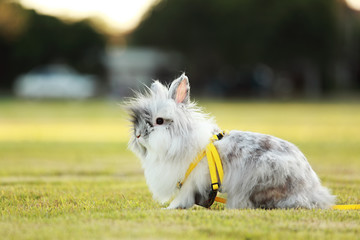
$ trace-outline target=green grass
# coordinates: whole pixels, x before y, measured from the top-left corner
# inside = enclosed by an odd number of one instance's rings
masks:
[[[209,238],[230,239],[360,239],[360,211],[320,210],[226,210],[222,204],[215,204],[211,210],[195,207],[189,210],[162,210],[163,206],[153,201],[145,182],[139,161],[126,148],[128,137],[128,125],[125,114],[116,103],[107,101],[71,102],[38,102],[11,100],[0,101],[0,239],[107,239],[130,238],[153,239],[205,239]],[[288,140],[298,145],[306,155],[325,186],[329,187],[338,197],[338,204],[360,204],[360,103],[267,103],[205,102],[200,104],[215,116],[220,126],[226,129],[238,129],[268,133]]]

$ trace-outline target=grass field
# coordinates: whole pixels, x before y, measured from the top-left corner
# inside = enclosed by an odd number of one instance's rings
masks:
[[[320,210],[224,210],[224,205],[216,204],[211,210],[195,207],[189,210],[162,210],[162,206],[153,201],[145,182],[139,161],[126,149],[128,137],[128,125],[125,114],[115,102],[107,101],[72,102],[30,102],[9,99],[0,101],[0,239],[107,239],[130,238],[153,239],[205,239],[209,238],[224,239],[360,239],[360,211]],[[325,186],[329,187],[338,198],[338,204],[360,204],[360,103],[299,103],[211,102],[201,102],[207,111],[214,114],[220,126],[226,129],[237,129],[262,132],[280,137],[295,143],[305,154]]]

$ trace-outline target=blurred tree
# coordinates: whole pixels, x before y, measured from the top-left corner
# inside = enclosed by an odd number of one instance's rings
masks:
[[[251,69],[259,63],[264,63],[276,70],[280,71],[284,69],[305,68],[312,77],[313,81],[318,81],[317,85],[322,88],[326,86],[324,79],[329,80],[325,73],[336,53],[337,36],[336,19],[336,8],[337,0],[229,0],[222,1],[214,0],[205,1],[200,0],[163,0],[152,9],[148,13],[139,26],[129,37],[130,44],[165,48],[179,51],[186,56],[186,63],[185,70],[195,77],[201,85],[206,81],[216,80],[217,76],[223,72],[227,71],[235,82],[240,82],[243,77],[239,75],[238,69]],[[224,70],[224,66],[233,70]]]
[[[104,74],[104,68],[101,61],[101,57],[104,52],[106,41],[104,36],[95,31],[89,22],[85,20],[73,23],[66,23],[54,17],[39,14],[35,11],[22,8],[19,4],[6,1],[0,1],[0,89],[9,91],[16,76],[32,69],[37,66],[54,62],[65,62],[81,72],[93,74],[100,76]]]

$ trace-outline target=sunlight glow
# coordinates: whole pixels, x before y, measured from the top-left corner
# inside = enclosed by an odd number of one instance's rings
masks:
[[[69,19],[79,19],[91,17],[91,18],[100,19],[110,31],[123,32],[133,29],[140,21],[145,12],[154,4],[158,2],[158,0],[105,0],[97,1],[75,0],[63,0],[59,1],[39,0],[19,0],[21,4],[28,8],[36,9],[40,13],[47,14]]]
[[[347,3],[349,7],[353,8],[352,9],[360,11],[360,0],[346,0]]]

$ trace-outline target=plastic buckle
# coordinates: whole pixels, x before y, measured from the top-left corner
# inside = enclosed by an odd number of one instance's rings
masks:
[[[219,187],[219,183],[213,183],[211,184],[212,190],[213,191],[218,191]],[[214,185],[216,185],[216,189],[215,190]]]
[[[223,133],[220,133],[216,135],[219,141],[220,140],[223,138],[223,135],[224,137]]]

